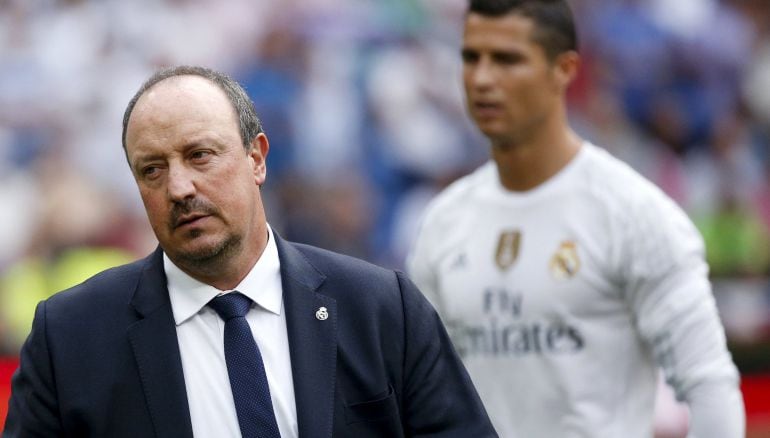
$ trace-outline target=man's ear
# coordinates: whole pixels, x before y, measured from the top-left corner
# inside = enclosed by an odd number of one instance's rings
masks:
[[[256,185],[261,186],[266,181],[266,160],[269,150],[269,142],[267,136],[263,133],[259,133],[252,141],[248,153],[250,162],[255,179]]]
[[[557,55],[554,64],[554,72],[557,84],[563,92],[566,90],[574,80],[578,73],[581,61],[580,56],[576,51],[568,51]]]

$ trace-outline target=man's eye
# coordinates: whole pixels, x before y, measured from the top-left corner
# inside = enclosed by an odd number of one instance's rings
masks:
[[[190,157],[195,160],[201,159],[205,158],[210,155],[210,152],[205,150],[199,150],[191,153]]]
[[[509,65],[517,64],[523,61],[523,57],[517,53],[499,53],[494,56],[494,60],[499,63]]]
[[[157,173],[158,168],[154,166],[146,166],[148,167],[144,167],[141,172],[143,176],[151,176],[156,173]]]
[[[477,62],[479,57],[478,54],[472,51],[467,50],[463,50],[461,53],[461,57],[464,63],[469,64]]]

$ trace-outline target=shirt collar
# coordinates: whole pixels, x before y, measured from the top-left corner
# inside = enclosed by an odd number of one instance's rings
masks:
[[[239,292],[247,296],[258,305],[268,311],[277,315],[281,315],[282,299],[282,290],[280,286],[280,264],[277,248],[272,231],[267,225],[268,241],[262,254],[252,269],[235,289]],[[203,309],[210,300],[226,291],[222,291],[210,285],[201,282],[190,276],[175,265],[164,252],[163,257],[163,262],[172,309],[176,325],[180,325]]]

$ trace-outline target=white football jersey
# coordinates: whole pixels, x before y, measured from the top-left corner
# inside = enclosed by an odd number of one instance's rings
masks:
[[[694,423],[690,430],[711,430],[697,437],[743,437],[743,407],[738,385],[738,374],[725,345],[725,339],[707,277],[702,238],[684,213],[660,190],[623,163],[592,144],[584,143],[575,158],[559,173],[535,189],[525,192],[509,192],[502,187],[495,164],[490,162],[450,186],[429,205],[407,266],[413,279],[439,311],[500,435],[507,438],[651,437],[658,364],[662,367],[679,398],[689,402]]]

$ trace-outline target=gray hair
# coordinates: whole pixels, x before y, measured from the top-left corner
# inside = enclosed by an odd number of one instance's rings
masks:
[[[230,101],[238,117],[240,134],[245,149],[249,151],[251,143],[258,134],[263,132],[262,126],[255,109],[253,103],[243,88],[234,80],[225,74],[208,68],[196,66],[177,66],[164,69],[155,73],[146,81],[142,85],[130,101],[124,113],[122,133],[122,144],[125,152],[127,126],[131,115],[138,100],[146,91],[161,81],[172,77],[190,75],[202,77],[217,85],[226,95]]]

